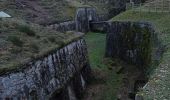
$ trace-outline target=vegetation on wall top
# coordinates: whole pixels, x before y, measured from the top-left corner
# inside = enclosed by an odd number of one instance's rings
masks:
[[[58,48],[65,45],[79,37],[83,35],[81,34],[75,34],[75,32],[63,33],[58,32],[51,30],[45,28],[36,24],[28,23],[23,22],[25,21],[14,19],[2,19],[0,22],[0,73],[5,72],[9,70],[15,69],[19,67],[19,65],[23,64],[30,61],[31,60],[42,56],[47,54],[47,53],[57,49]]]

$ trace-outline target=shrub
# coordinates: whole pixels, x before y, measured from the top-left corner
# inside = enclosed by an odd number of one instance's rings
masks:
[[[56,42],[56,38],[52,36],[51,36],[47,38],[49,39],[48,40],[53,43]]]
[[[37,53],[39,52],[39,48],[37,44],[33,42],[31,44],[30,42],[30,47],[32,51],[32,52]]]
[[[11,42],[15,45],[21,47],[23,46],[23,42],[19,37],[15,36],[9,36],[7,40]]]
[[[19,26],[18,27],[19,31],[25,33],[29,36],[35,36],[36,35],[35,31],[34,31],[31,29],[29,29],[31,28],[25,25],[21,25]]]
[[[22,52],[22,48],[16,47],[17,48],[12,48],[11,47],[10,52],[14,54],[18,54],[18,53]]]
[[[36,38],[39,39],[40,39],[41,36],[40,35],[36,35]]]
[[[48,43],[49,42],[47,38],[45,38],[41,41],[44,43]]]

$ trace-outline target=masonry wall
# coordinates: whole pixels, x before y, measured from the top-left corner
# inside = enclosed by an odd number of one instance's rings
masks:
[[[80,39],[80,40],[75,41],[60,49],[46,56],[41,59],[31,62],[23,67],[26,69],[23,69],[3,75],[0,76],[0,99],[17,99],[21,100],[25,99],[34,100],[49,100],[47,99],[56,100],[72,100],[74,99],[69,99],[74,97],[75,99],[80,98],[87,84],[89,78],[90,72],[90,66],[88,60],[87,47],[84,39]]]
[[[110,19],[114,16],[118,15],[120,13],[125,10],[124,4],[126,3],[117,2],[119,3],[116,5],[120,5],[119,6],[112,9],[109,13],[108,15],[108,13],[102,14],[98,14],[95,8],[91,7],[82,7],[78,8],[75,15],[75,19],[72,21],[67,21],[59,23],[54,23],[47,26],[48,28],[61,32],[71,31],[86,32],[93,31],[91,27],[93,26],[91,26],[92,24],[90,23],[97,23],[103,21],[109,20]]]
[[[51,29],[61,32],[71,31],[75,31],[76,29],[76,25],[75,21],[67,21],[65,22],[64,22],[56,24],[49,25],[47,26],[50,30]]]
[[[106,56],[109,57],[118,57],[130,63],[138,65],[140,67],[144,66],[148,66],[151,62],[152,42],[151,43],[152,38],[151,38],[154,33],[154,31],[151,25],[147,23],[133,22],[112,22],[108,23],[110,27],[108,27],[107,39],[106,50]]]
[[[76,31],[81,32],[86,32],[90,31],[90,25],[89,27],[91,21],[92,22],[97,22],[99,19],[95,8],[89,7],[84,7],[77,9],[75,20],[76,24]]]

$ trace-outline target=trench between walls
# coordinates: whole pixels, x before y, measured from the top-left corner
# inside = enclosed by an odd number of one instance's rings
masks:
[[[149,77],[148,76],[149,72],[150,73],[151,66],[157,66],[157,65],[161,58],[162,52],[163,54],[163,49],[161,44],[157,38],[156,32],[155,32],[153,27],[149,23],[133,22],[112,22],[104,21],[102,22],[91,22],[89,26],[90,26],[90,30],[94,32],[107,33],[106,40],[106,50],[105,57],[107,57],[114,60],[115,59],[120,59],[124,61],[125,62],[122,68],[117,70],[120,70],[116,73],[118,74],[122,74],[123,75],[122,82],[122,87],[118,89],[117,98],[119,100],[128,100],[126,99],[134,100],[138,100],[134,98],[138,92],[147,82]],[[85,77],[82,73],[83,73],[85,72],[79,73],[77,73],[75,78],[71,79],[65,87],[59,92],[58,91],[52,95],[51,99],[49,100],[82,100],[80,99],[86,100],[83,96],[84,94],[83,89],[84,91],[86,86],[88,88],[87,83],[88,85],[88,83],[84,77]],[[118,69],[114,68],[112,69],[116,70]],[[75,88],[78,86],[80,88]]]
[[[79,17],[80,19],[78,24],[80,24],[80,29],[77,31],[82,31],[86,32],[90,30],[90,31],[94,32],[107,33],[107,37],[106,57],[111,57],[109,58],[113,59],[117,58],[127,62],[127,65],[131,64],[132,66],[122,68],[119,73],[123,73],[122,69],[123,70],[128,73],[129,72],[133,74],[125,74],[129,77],[124,77],[122,83],[124,84],[122,88],[126,88],[126,90],[122,90],[122,89],[119,90],[118,99],[122,100],[126,99],[130,99],[134,100],[135,98],[136,93],[147,83],[148,79],[148,75],[153,68],[150,66],[157,66],[157,65],[161,58],[162,51],[163,51],[160,43],[158,43],[158,45],[154,45],[157,43],[152,43],[155,42],[159,42],[156,38],[156,33],[155,35],[154,29],[151,25],[147,23],[135,22],[114,22],[102,21],[98,21],[97,17],[94,17],[95,16],[97,16],[94,9],[90,10],[89,9],[89,14],[92,11],[94,15],[92,15],[88,14],[89,16],[93,16],[95,20],[90,21],[88,20],[87,15],[87,9],[83,10],[82,8],[80,9],[81,13]],[[75,91],[77,91],[72,84],[71,80],[67,86],[59,93],[56,93],[54,97],[51,98],[60,98],[61,95],[66,94],[68,95],[60,100],[76,100],[75,96],[77,95]],[[76,24],[75,20],[70,22],[59,25],[52,25],[53,29],[60,30],[58,31],[64,32],[70,30],[76,30]],[[81,87],[85,85],[81,75],[77,75],[79,76],[79,80],[82,86]],[[145,27],[149,30],[140,30]],[[152,51],[153,48],[154,48],[158,49],[156,51]],[[122,96],[123,92],[126,92],[126,94]],[[84,17],[81,17],[85,15],[85,19],[81,19]],[[156,58],[152,57],[156,55]],[[139,44],[134,44],[137,42]],[[127,34],[122,34],[122,33],[126,33]],[[109,40],[111,41],[113,42],[109,42]]]

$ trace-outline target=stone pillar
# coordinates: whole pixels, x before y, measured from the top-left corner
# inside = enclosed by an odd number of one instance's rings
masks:
[[[89,31],[90,31],[90,22],[94,22],[98,21],[98,16],[96,12],[96,9],[91,7],[81,7],[77,9],[75,21],[76,23],[76,31],[81,32],[85,32],[85,33]]]

